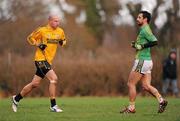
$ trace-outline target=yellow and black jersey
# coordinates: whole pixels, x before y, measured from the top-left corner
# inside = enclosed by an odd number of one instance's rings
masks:
[[[54,30],[55,29],[52,29],[48,24],[47,26],[41,27],[40,27],[34,31],[28,36],[27,40],[31,45],[35,45],[36,46],[40,44],[46,44],[47,46],[45,50],[43,51],[37,47],[37,49],[35,53],[35,57],[34,60],[37,61],[45,61],[47,60],[51,65],[52,63],[52,61],[56,53],[57,47],[60,41],[64,41],[64,44],[66,44],[66,40],[65,35],[63,29],[59,28],[59,27]]]

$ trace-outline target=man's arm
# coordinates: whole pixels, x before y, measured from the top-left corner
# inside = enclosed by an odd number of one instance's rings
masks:
[[[158,44],[158,42],[156,41],[149,42],[145,44],[138,44],[133,41],[131,44],[132,47],[138,50],[143,50],[141,49],[152,47]]]
[[[147,41],[147,43],[143,45],[143,48],[147,48],[152,47],[158,44],[157,38],[155,36],[150,29],[146,29],[148,30],[144,31],[144,36]]]
[[[61,36],[62,34],[61,39],[59,42],[60,46],[62,46],[62,47],[66,45],[67,41],[65,35],[63,30]]]
[[[66,45],[66,40],[63,40],[59,41],[59,43],[62,47]]]
[[[46,44],[42,43],[41,42],[42,37],[41,36],[40,28],[38,28],[38,29],[34,31],[27,37],[27,40],[31,46],[32,45],[39,47],[39,49],[43,50],[41,51],[46,50],[44,49],[48,46]]]
[[[27,38],[28,43],[31,45],[33,45],[38,46],[39,44],[39,42],[37,41],[41,39],[40,28],[37,29],[30,34]]]
[[[154,46],[158,44],[157,39],[153,34],[150,29],[148,30],[146,30],[142,32],[142,33],[144,37],[147,41],[147,43],[143,44],[139,44],[135,42],[132,42],[131,46],[135,48],[137,50],[141,50],[145,48],[149,48]]]
[[[158,43],[157,41],[152,41],[154,42],[149,42],[141,46],[144,46],[141,48],[147,48],[152,47],[159,44]]]
[[[168,71],[168,66],[169,68],[168,63],[168,59],[165,59],[163,62],[163,79],[166,79],[167,77],[168,74],[169,76]]]

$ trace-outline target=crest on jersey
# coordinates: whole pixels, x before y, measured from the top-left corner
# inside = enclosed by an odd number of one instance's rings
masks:
[[[55,34],[55,38],[58,39],[60,39],[60,34]]]
[[[47,34],[47,38],[50,39],[51,37],[51,35],[49,34]]]

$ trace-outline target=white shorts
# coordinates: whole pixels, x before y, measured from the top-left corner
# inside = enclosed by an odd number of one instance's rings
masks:
[[[151,73],[152,67],[153,67],[153,63],[152,60],[140,60],[136,59],[134,62],[134,64],[132,70],[133,71],[134,71],[138,72],[142,74],[146,74]]]

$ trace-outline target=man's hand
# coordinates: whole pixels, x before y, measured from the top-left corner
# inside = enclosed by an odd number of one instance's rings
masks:
[[[139,44],[135,44],[135,49],[138,50],[142,50],[143,49],[143,45]]]
[[[59,43],[62,47],[66,45],[66,40],[63,40],[59,41]]]
[[[134,41],[131,42],[131,47],[135,48],[137,50],[142,50],[143,49],[143,45],[139,44],[138,44]]]
[[[43,44],[39,44],[38,46],[43,52],[47,46],[48,45]]]

